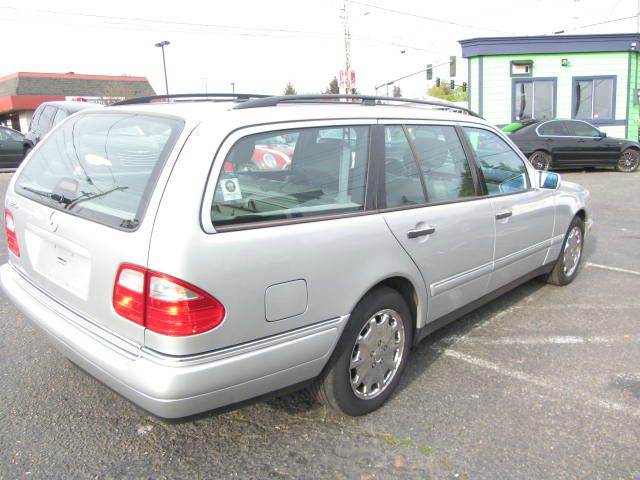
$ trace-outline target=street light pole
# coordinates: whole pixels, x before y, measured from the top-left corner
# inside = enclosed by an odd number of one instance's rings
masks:
[[[235,82],[231,82],[230,84],[232,87],[232,94],[235,94]]]
[[[166,65],[165,54],[164,47],[170,45],[170,41],[162,41],[155,44],[156,47],[160,47],[162,50],[162,55],[164,74],[166,95],[169,95],[168,86],[167,74]]]

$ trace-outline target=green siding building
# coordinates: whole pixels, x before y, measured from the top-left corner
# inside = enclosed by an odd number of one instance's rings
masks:
[[[491,122],[500,125],[527,118],[578,118],[588,121],[612,136],[638,141],[640,106],[638,100],[638,50],[640,46],[640,34],[604,34],[600,35],[577,35],[479,38],[460,41],[463,57],[468,58],[469,106]]]

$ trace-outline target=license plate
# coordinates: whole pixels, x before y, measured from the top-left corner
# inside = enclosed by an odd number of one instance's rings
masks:
[[[34,270],[50,281],[84,300],[88,298],[91,265],[89,256],[85,253],[81,247],[77,247],[65,240],[57,240],[53,238],[45,238],[28,229],[25,236],[29,254]]]

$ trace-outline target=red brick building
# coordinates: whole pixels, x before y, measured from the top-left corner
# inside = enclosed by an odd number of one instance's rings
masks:
[[[86,101],[104,104],[108,104],[126,98],[142,96],[155,95],[154,91],[146,77],[124,76],[92,75],[69,73],[52,73],[18,72],[0,78],[0,124],[11,127],[24,133],[28,130],[30,121],[34,111],[40,104],[47,101],[68,100]]]

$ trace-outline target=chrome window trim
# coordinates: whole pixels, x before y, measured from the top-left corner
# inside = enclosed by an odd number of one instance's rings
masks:
[[[584,120],[578,119],[553,119],[545,121],[536,127],[536,133],[539,137],[550,138],[586,138],[590,139],[597,138],[601,137],[586,136],[568,135],[544,135],[539,133],[538,129],[545,124],[551,122],[579,122],[584,123],[590,126],[599,132],[602,131],[595,126]]]
[[[214,227],[210,213],[216,186],[222,170],[222,166],[229,152],[238,140],[248,135],[294,129],[329,127],[343,127],[347,126],[356,127],[360,126],[371,127],[378,124],[376,118],[354,118],[340,119],[302,120],[294,121],[266,123],[256,125],[248,125],[229,132],[222,141],[214,155],[207,180],[203,197],[200,208],[200,219],[201,227],[205,233],[210,234],[279,226],[366,215],[377,212],[373,210],[367,210],[366,200],[369,178],[365,178],[365,202],[362,206],[362,210],[339,213],[296,218],[240,223],[241,224]],[[370,168],[371,150],[369,154],[367,168]]]

